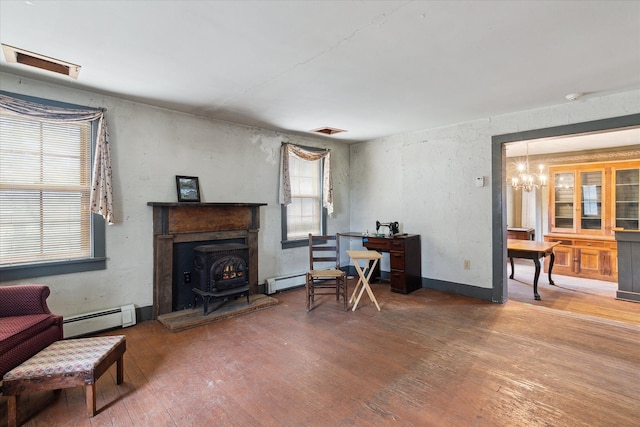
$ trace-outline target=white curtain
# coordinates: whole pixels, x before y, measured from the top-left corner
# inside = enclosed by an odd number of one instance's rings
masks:
[[[281,164],[280,183],[279,204],[288,205],[291,203],[291,188],[289,168],[289,156],[293,155],[302,160],[313,161],[324,158],[322,195],[323,201],[323,205],[327,210],[328,216],[333,217],[333,193],[330,156],[330,150],[316,151],[307,150],[299,146],[287,143],[282,145],[281,150]]]
[[[64,108],[46,105],[15,98],[0,93],[0,108],[18,115],[25,116],[58,123],[69,123],[98,120],[98,135],[93,166],[91,197],[91,211],[103,216],[109,225],[114,223],[111,160],[106,119],[103,110]]]

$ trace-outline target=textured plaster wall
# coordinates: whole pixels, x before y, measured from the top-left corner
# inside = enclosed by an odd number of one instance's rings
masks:
[[[0,90],[82,105],[106,108],[111,144],[116,223],[106,228],[107,270],[36,278],[27,280],[2,282],[0,286],[21,283],[42,283],[51,286],[50,309],[65,316],[131,303],[139,307],[152,305],[152,208],[146,202],[176,202],[175,175],[199,176],[202,202],[256,202],[269,204],[261,209],[261,229],[259,233],[259,284],[269,277],[294,272],[305,272],[308,268],[308,252],[306,248],[281,250],[280,206],[278,202],[278,183],[279,149],[282,141],[331,149],[335,205],[334,219],[328,219],[328,230],[332,233],[349,229],[349,148],[346,144],[324,139],[305,137],[217,121],[157,108],[112,97],[63,87],[0,73]]]
[[[375,221],[398,221],[402,232],[420,234],[422,246],[422,277],[492,289],[492,239],[491,171],[492,165],[491,148],[492,136],[640,113],[640,90],[599,97],[586,97],[583,101],[509,114],[438,128],[392,136],[351,146],[351,230],[358,231],[375,228]],[[475,178],[481,176],[485,179],[485,187],[476,187]],[[471,270],[463,270],[464,259],[470,260]]]

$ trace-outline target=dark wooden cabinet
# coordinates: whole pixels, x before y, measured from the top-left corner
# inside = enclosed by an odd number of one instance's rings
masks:
[[[377,250],[383,252],[389,252],[390,256],[390,278],[391,290],[395,292],[406,294],[422,287],[421,266],[421,248],[419,235],[405,234],[399,234],[392,237],[373,237],[369,236],[363,237],[363,246],[370,250]],[[378,269],[373,275],[379,275]]]
[[[535,230],[532,228],[511,228],[511,227],[507,229],[508,240],[509,239],[531,240],[535,240]]]

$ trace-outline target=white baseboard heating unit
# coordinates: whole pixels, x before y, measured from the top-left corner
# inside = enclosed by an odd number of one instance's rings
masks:
[[[265,281],[267,294],[272,294],[283,290],[288,289],[306,284],[306,273],[300,273],[298,274],[268,278]]]
[[[97,311],[66,317],[63,320],[64,338],[68,338],[114,328],[132,326],[136,324],[136,318],[135,307],[132,303],[121,307]]]

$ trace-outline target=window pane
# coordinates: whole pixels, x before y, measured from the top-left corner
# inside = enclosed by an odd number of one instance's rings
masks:
[[[90,171],[91,127],[89,122],[66,124],[49,123],[29,118],[17,117],[4,112],[0,116],[0,266],[86,258],[91,258]]]
[[[320,223],[319,200],[316,198],[292,198],[292,202],[287,208],[287,230],[289,239],[306,238],[309,233],[316,234],[320,234]]]
[[[283,241],[306,240],[309,233],[322,234],[322,190],[321,179],[323,160],[309,161],[302,160],[294,156],[289,156],[289,163],[292,203],[285,208],[286,214],[286,227],[283,231]]]

